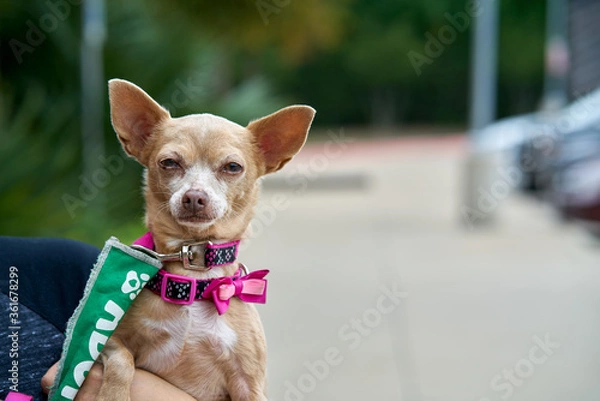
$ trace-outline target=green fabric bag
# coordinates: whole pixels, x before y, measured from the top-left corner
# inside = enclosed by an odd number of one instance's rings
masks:
[[[150,278],[154,276],[161,266],[160,262],[141,252],[120,243],[117,238],[111,237],[106,243],[92,271],[80,303],[68,323],[64,345],[57,375],[49,399],[53,401],[74,399],[87,373],[100,353],[104,345],[135,298]]]

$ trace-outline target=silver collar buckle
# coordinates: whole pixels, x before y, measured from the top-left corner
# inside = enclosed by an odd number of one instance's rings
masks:
[[[187,244],[182,245],[181,251],[179,252],[180,256],[180,261],[182,261],[184,268],[191,270],[207,271],[212,268],[205,266],[205,257],[206,249],[207,245],[212,245],[212,241],[206,241],[206,242]],[[198,264],[194,266],[191,262],[195,259],[195,256],[198,261]],[[195,252],[194,251],[193,247],[200,247]]]
[[[139,245],[133,245],[132,247],[149,255],[163,262],[171,262],[178,261],[182,262],[185,269],[201,271],[207,271],[211,269],[205,265],[204,255],[205,255],[207,245],[212,245],[211,241],[183,244],[179,252],[168,254],[162,254]],[[192,261],[196,260],[200,263],[192,266]],[[197,247],[198,249],[193,249]]]

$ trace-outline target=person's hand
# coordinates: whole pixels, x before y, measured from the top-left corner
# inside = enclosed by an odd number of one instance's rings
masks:
[[[45,394],[48,394],[54,382],[55,377],[57,373],[58,367],[58,362],[53,365],[50,368],[44,375],[41,380],[41,385],[42,389]]]
[[[147,371],[140,369],[136,369],[131,388],[131,401],[151,401],[155,400],[160,401],[168,400],[187,401],[194,401],[193,397],[172,385],[161,378]],[[87,374],[86,378],[74,401],[94,401],[100,389],[102,382],[103,370],[101,364],[95,363]],[[57,372],[58,364],[54,364],[46,373],[43,377],[41,383],[43,391],[47,394],[53,383]]]

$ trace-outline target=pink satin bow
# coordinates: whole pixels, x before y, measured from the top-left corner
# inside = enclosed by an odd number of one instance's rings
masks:
[[[250,273],[235,280],[231,277],[224,277],[215,279],[207,286],[202,295],[203,298],[207,298],[210,294],[220,316],[228,310],[230,300],[233,296],[237,296],[241,300],[246,302],[266,304],[266,298],[267,280],[263,278],[269,273],[269,270],[259,270]]]

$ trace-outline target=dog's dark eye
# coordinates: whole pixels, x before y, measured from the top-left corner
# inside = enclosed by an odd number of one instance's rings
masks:
[[[231,162],[226,164],[225,164],[223,168],[223,171],[230,174],[236,174],[240,173],[243,169],[241,165],[237,163],[233,162]]]
[[[180,167],[179,163],[172,159],[164,159],[159,162],[160,166],[166,169],[175,169]]]

